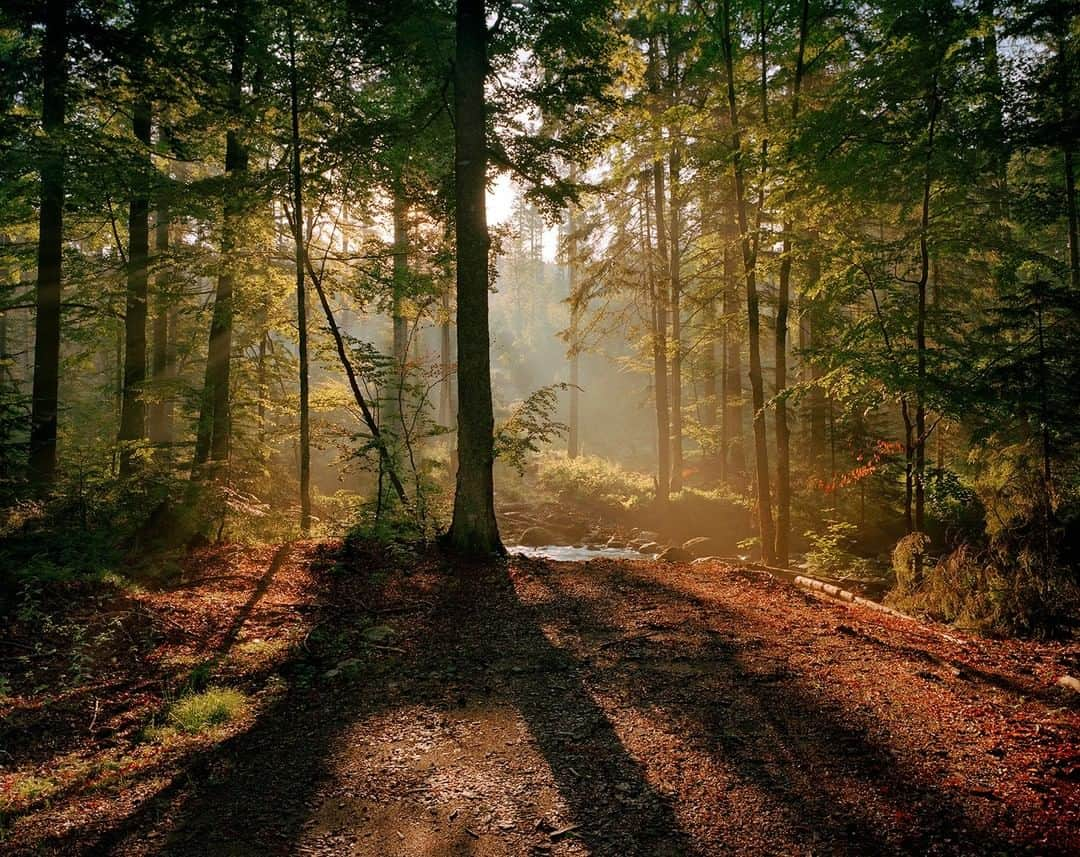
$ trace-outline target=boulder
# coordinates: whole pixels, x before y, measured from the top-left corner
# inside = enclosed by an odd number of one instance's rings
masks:
[[[682,549],[691,555],[692,558],[698,558],[708,556],[713,556],[722,553],[721,546],[716,539],[708,537],[699,537],[690,539],[683,543]]]
[[[669,547],[660,554],[657,558],[662,561],[675,563],[682,562],[690,562],[694,557],[681,547]]]
[[[659,542],[652,541],[642,544],[637,548],[640,553],[647,554],[655,554],[661,552],[663,546],[658,543]]]
[[[545,527],[539,526],[534,526],[527,529],[522,533],[519,543],[524,546],[531,547],[538,547],[552,544],[557,542],[557,537],[553,532]]]

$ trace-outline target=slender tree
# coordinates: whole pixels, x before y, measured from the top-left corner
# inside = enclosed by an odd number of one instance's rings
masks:
[[[135,138],[141,150],[139,154],[140,168],[134,178],[134,186],[130,203],[127,289],[125,317],[125,340],[122,401],[119,436],[121,477],[130,474],[133,460],[134,444],[146,437],[146,407],[142,390],[146,377],[147,345],[149,234],[149,185],[151,129],[151,105],[146,95],[137,95],[133,107],[133,128]],[[134,75],[133,82],[137,86],[145,83]]]
[[[309,375],[307,323],[307,298],[305,286],[305,263],[306,259],[304,225],[299,96],[298,91],[295,23],[291,9],[287,15],[289,61],[289,77],[291,136],[292,215],[294,231],[299,373],[299,462],[300,526],[303,533],[309,532],[311,521]]]
[[[195,466],[199,467],[211,460],[220,463],[228,459],[230,446],[230,380],[235,284],[235,262],[232,258],[244,204],[240,196],[242,182],[248,166],[248,152],[241,138],[239,129],[248,42],[248,19],[245,0],[239,0],[232,21],[231,57],[227,106],[230,123],[226,136],[225,171],[231,191],[224,202],[221,245],[222,260],[217,279],[195,453]]]
[[[66,105],[67,75],[67,0],[46,0],[44,11],[45,27],[42,51],[42,126],[44,135],[40,168],[41,192],[38,240],[35,339],[29,464],[32,477],[40,489],[47,490],[54,483],[57,460],[57,438],[61,327],[61,265],[63,240],[64,168],[65,156],[63,142]]]

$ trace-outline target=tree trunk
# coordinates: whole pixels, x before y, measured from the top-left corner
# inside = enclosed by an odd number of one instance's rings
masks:
[[[647,270],[651,295],[655,398],[657,414],[657,500],[666,505],[671,489],[671,472],[670,395],[668,369],[668,312],[670,297],[669,259],[665,211],[666,201],[664,163],[658,148],[652,163],[652,205],[649,204],[649,190],[645,190],[646,204],[646,248],[648,260]],[[654,102],[660,97],[658,44],[654,35],[649,42],[647,84]],[[650,208],[655,218],[655,255],[653,251]],[[654,121],[658,121],[659,105],[653,103]],[[661,270],[657,277],[654,259],[659,259]],[[659,138],[659,130],[654,128],[654,132]]]
[[[752,394],[759,535],[764,563],[772,564],[774,557],[774,532],[772,514],[760,341],[759,300],[756,279],[757,240],[751,235],[747,208],[745,171],[735,87],[733,47],[730,25],[730,0],[723,0],[722,9],[723,36],[722,41],[727,82],[727,96],[730,116],[732,157],[738,219],[746,286],[751,388]]]
[[[641,246],[646,258],[646,272],[650,301],[651,339],[653,355],[654,400],[656,413],[657,444],[656,500],[661,504],[667,504],[670,492],[670,473],[669,456],[670,450],[667,351],[666,335],[667,319],[664,280],[655,276],[650,192],[647,183],[643,188],[643,230]]]
[[[394,383],[389,395],[387,430],[391,438],[396,438],[399,444],[406,440],[406,416],[404,412],[404,398],[406,394],[409,338],[408,329],[408,320],[404,314],[404,303],[407,295],[409,274],[407,213],[405,201],[399,190],[395,188],[392,206],[393,232],[393,283],[392,310]]]
[[[670,185],[669,192],[670,222],[670,259],[669,264],[671,308],[671,489],[674,493],[682,489],[683,468],[682,373],[680,249],[681,245],[681,225],[680,180],[681,156],[677,141],[672,147],[669,160]]]
[[[452,344],[452,337],[449,287],[443,292],[441,300],[443,316],[443,320],[440,326],[440,376],[442,380],[440,393],[439,424],[448,428],[456,419],[453,408],[454,396],[452,367],[453,363]]]
[[[146,378],[147,350],[149,226],[149,183],[151,132],[151,104],[141,96],[133,105],[133,127],[135,138],[144,149],[140,158],[141,174],[134,177],[135,188],[130,202],[127,289],[125,319],[125,344],[121,415],[119,433],[121,478],[131,474],[134,446],[146,437],[146,407],[142,395],[142,387]]]
[[[151,442],[157,444],[166,444],[172,441],[171,410],[171,392],[164,389],[170,377],[170,322],[172,297],[169,287],[171,280],[163,261],[169,250],[170,234],[170,216],[167,202],[162,199],[157,202],[155,229],[155,247],[157,259],[157,272],[155,278],[156,306],[152,325],[151,378],[155,388],[154,402],[148,408],[148,435]]]
[[[195,453],[196,469],[210,461],[221,463],[228,459],[230,445],[230,369],[233,321],[233,297],[235,281],[233,251],[243,204],[239,196],[243,176],[247,169],[248,155],[236,129],[229,128],[226,138],[225,171],[228,180],[223,215],[221,250],[222,260],[216,288]],[[240,117],[245,56],[247,48],[247,23],[239,12],[235,22],[230,78],[229,111],[234,121]]]
[[[1064,160],[1068,225],[1070,281],[1073,292],[1080,291],[1080,226],[1078,226],[1078,216],[1073,155],[1071,146],[1067,144],[1064,153]]]
[[[778,397],[776,407],[777,477],[777,511],[775,553],[776,562],[785,568],[789,559],[790,519],[790,431],[788,423],[787,404],[782,395],[787,387],[787,341],[790,300],[790,286],[793,224],[789,218],[783,225],[783,247],[779,278],[775,342],[775,386]],[[793,83],[792,100],[792,122],[798,121],[808,23],[808,0],[802,0],[800,18],[799,39]],[[784,193],[789,208],[794,197],[790,185]]]
[[[738,230],[733,200],[726,210],[723,251],[724,287],[722,298],[723,332],[722,403],[721,451],[721,480],[726,484],[741,487],[746,483],[746,460],[743,430],[742,348],[741,331],[735,321],[740,315],[742,309],[737,288],[737,276],[733,246],[738,242]]]
[[[305,244],[303,208],[301,149],[294,23],[291,10],[288,14],[290,107],[291,111],[291,161],[295,255],[299,367],[299,460],[300,528],[305,535],[310,531],[311,517],[310,468],[309,368],[307,330],[307,303],[305,285]]]
[[[62,139],[64,130],[67,75],[67,25],[65,0],[45,0],[45,29],[42,53],[43,88],[42,121],[44,136],[40,170],[41,192],[37,262],[36,313],[29,461],[31,477],[38,490],[48,490],[55,481],[57,454],[58,393],[61,328],[60,309],[61,294],[62,216],[64,193],[64,153]]]
[[[935,76],[930,98],[930,112],[925,163],[919,241],[920,263],[920,274],[918,282],[918,303],[916,325],[917,375],[915,427],[914,498],[915,503],[914,524],[916,531],[923,532],[925,524],[925,488],[926,414],[925,391],[927,375],[927,338],[926,333],[928,285],[931,267],[928,240],[936,123],[940,102]],[[916,567],[916,574],[921,573],[921,567]]]
[[[568,296],[570,308],[568,352],[569,352],[569,403],[567,445],[568,458],[575,459],[580,453],[580,344],[578,340],[578,330],[580,313],[577,277],[577,258],[578,250],[575,205],[571,203],[568,210],[567,245]],[[576,182],[577,177],[576,167],[571,167],[570,182]]]
[[[458,0],[454,73],[455,131],[455,170],[457,278],[458,406],[458,462],[453,517],[447,540],[456,549],[476,554],[504,553],[494,512],[493,466],[494,460],[493,436],[494,426],[490,370],[490,346],[488,292],[489,239],[485,205],[487,156],[485,90],[487,37],[484,0]]]

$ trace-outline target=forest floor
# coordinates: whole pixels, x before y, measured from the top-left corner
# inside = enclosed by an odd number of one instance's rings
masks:
[[[607,560],[568,564],[514,557],[504,562],[464,564],[441,556],[361,544],[338,556],[334,546],[298,543],[278,547],[209,549],[187,557],[172,583],[151,590],[43,593],[36,612],[0,631],[0,672],[9,677],[0,730],[0,852],[16,854],[423,855],[1018,854],[1080,854],[1080,704],[1054,678],[1077,669],[1080,650],[1075,644],[988,640],[819,599],[755,572],[708,563],[689,565]],[[168,730],[167,705],[208,684],[240,690],[244,703],[231,719],[203,732]]]

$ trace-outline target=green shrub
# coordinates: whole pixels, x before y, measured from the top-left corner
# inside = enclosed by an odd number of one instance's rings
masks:
[[[875,568],[870,561],[853,553],[851,548],[856,539],[859,527],[855,524],[847,521],[827,520],[824,531],[808,530],[804,534],[809,544],[805,557],[808,570],[813,574],[828,577],[851,577],[864,578],[875,576]]]
[[[651,500],[655,492],[652,478],[644,474],[626,470],[618,465],[603,458],[588,456],[571,459],[562,455],[552,454],[539,458],[537,468],[537,480],[540,487],[560,502],[599,507],[608,510],[625,510],[634,508]]]

